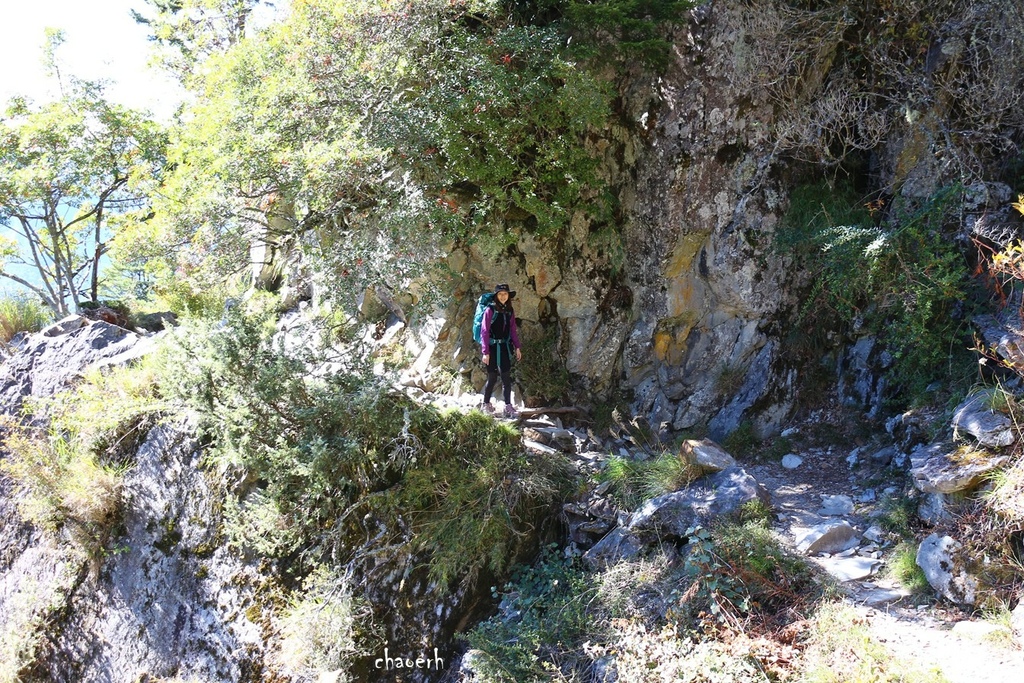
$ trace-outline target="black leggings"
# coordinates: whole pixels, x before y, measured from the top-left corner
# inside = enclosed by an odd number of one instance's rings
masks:
[[[487,380],[484,386],[484,402],[488,403],[491,399],[499,374],[502,382],[503,398],[506,404],[511,403],[511,391],[512,385],[511,374],[513,347],[507,342],[499,342],[490,344],[490,355],[487,370]]]
[[[500,374],[502,385],[503,399],[506,404],[511,404],[511,377],[510,370],[507,369],[499,373],[498,369],[488,368],[487,376],[487,380],[484,386],[484,403],[489,403],[497,380]]]

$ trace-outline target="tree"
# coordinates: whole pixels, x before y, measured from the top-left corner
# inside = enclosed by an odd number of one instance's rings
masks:
[[[212,54],[223,52],[245,36],[249,17],[253,10],[263,0],[144,0],[152,12],[148,16],[135,10],[131,10],[134,20],[151,30],[150,39],[165,49],[160,54],[162,65],[183,81],[187,80],[197,66]]]
[[[62,96],[56,101],[36,106],[21,98],[12,98],[0,120],[0,232],[4,238],[0,246],[0,276],[19,284],[38,295],[57,315],[67,315],[86,301],[98,302],[101,282],[101,260],[107,252],[111,235],[126,221],[142,220],[148,211],[145,186],[157,176],[162,163],[164,137],[159,127],[140,113],[106,101],[101,84],[65,79]]]

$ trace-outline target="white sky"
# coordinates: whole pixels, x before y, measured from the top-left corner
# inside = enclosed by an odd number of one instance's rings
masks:
[[[57,53],[63,68],[82,78],[93,80],[104,78],[114,81],[108,92],[110,99],[135,108],[149,110],[160,119],[168,119],[181,96],[173,81],[154,68],[147,68],[149,46],[145,27],[135,23],[128,11],[132,8],[146,10],[143,0],[0,0],[0,101],[4,102],[14,94],[24,94],[39,102],[55,95],[56,84],[45,77],[41,60],[45,27],[64,29],[67,40]]]
[[[173,80],[156,69],[147,67],[150,58],[146,27],[135,23],[129,11],[133,8],[145,14],[150,13],[144,0],[0,0],[0,105],[16,94],[26,95],[39,102],[54,97],[56,84],[47,81],[41,61],[45,27],[61,28],[65,31],[66,41],[57,54],[64,68],[79,77],[91,80],[108,79],[114,82],[108,90],[108,98],[134,108],[148,110],[159,119],[168,121],[181,97],[180,91]],[[287,0],[276,0],[278,7],[287,5]]]

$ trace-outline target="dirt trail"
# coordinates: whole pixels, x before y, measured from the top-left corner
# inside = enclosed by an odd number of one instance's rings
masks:
[[[885,567],[894,549],[892,544],[879,547],[881,564],[878,573],[867,578],[842,583],[850,602],[863,617],[872,636],[899,658],[924,671],[938,669],[949,683],[1019,683],[1024,680],[1024,651],[1003,631],[1003,636],[987,633],[992,626],[951,606],[913,596],[885,577]],[[803,460],[797,468],[787,469],[778,461],[747,466],[748,471],[770,491],[776,513],[775,529],[785,544],[796,549],[796,528],[820,519],[823,496],[848,496],[855,502],[853,512],[840,516],[862,532],[871,526],[886,494],[900,496],[899,488],[879,477],[872,479],[869,467],[862,466],[873,449],[861,448],[858,469],[852,467],[848,458],[858,444],[851,440],[848,445],[815,446],[812,440],[795,436],[792,452]]]

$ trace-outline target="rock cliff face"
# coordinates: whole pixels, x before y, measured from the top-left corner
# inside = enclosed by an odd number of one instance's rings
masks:
[[[115,540],[102,556],[92,556],[79,545],[21,523],[12,486],[6,474],[0,477],[0,502],[4,519],[0,539],[3,555],[0,578],[0,622],[3,626],[3,666],[12,677],[14,662],[36,661],[33,680],[101,681],[138,680],[142,676],[197,678],[204,680],[251,680],[259,677],[266,638],[261,626],[260,590],[272,577],[221,545],[219,512],[223,501],[223,481],[200,466],[201,450],[188,424],[158,426],[150,431],[135,454],[121,489],[123,514]],[[72,317],[28,338],[22,349],[0,368],[0,414],[17,416],[26,398],[46,398],[71,388],[87,368],[122,364],[145,353],[153,340],[104,322]],[[11,644],[14,637],[21,638],[21,652]]]
[[[463,277],[430,355],[432,366],[454,363],[468,374],[475,353],[469,338],[473,294],[507,280],[518,290],[517,309],[527,337],[557,330],[557,354],[586,394],[602,398],[624,388],[632,392],[634,411],[677,430],[706,424],[713,438],[721,438],[748,420],[762,437],[776,429],[793,410],[799,371],[784,349],[809,283],[800,266],[773,244],[796,180],[838,175],[842,160],[857,156],[867,191],[921,198],[966,176],[982,177],[1003,152],[977,146],[978,139],[944,136],[941,131],[962,128],[964,113],[950,104],[950,97],[965,95],[959,83],[996,78],[979,64],[984,56],[899,61],[876,47],[864,47],[863,57],[880,87],[903,88],[916,109],[890,98],[860,93],[850,65],[840,59],[872,36],[871,16],[853,17],[838,5],[812,11],[795,2],[713,2],[695,8],[673,34],[673,61],[662,77],[634,74],[619,81],[621,117],[595,145],[621,208],[615,227],[591,224],[581,212],[561,239],[545,241],[527,233],[498,255],[475,247],[453,252],[449,265]],[[833,338],[832,363],[847,403],[877,413],[886,389],[876,371],[892,360],[872,337]],[[1008,187],[980,181],[975,191],[977,210],[967,208],[963,236],[1006,228]],[[957,3],[943,4],[950,17],[944,33],[966,24],[984,25],[995,4],[959,12]],[[964,47],[945,34],[935,36],[930,49],[943,55]],[[993,115],[1003,143],[1012,147],[1012,117]],[[1004,37],[1020,31],[1020,21],[1000,29]],[[912,31],[913,21],[903,18],[898,30]],[[986,50],[1000,50],[995,33]],[[907,11],[911,19],[921,19],[920,8]]]
[[[657,423],[684,430],[706,421],[717,438],[733,430],[745,416],[754,416],[761,431],[769,431],[788,415],[793,399],[795,373],[782,361],[778,338],[796,300],[787,290],[788,264],[771,250],[771,239],[782,208],[783,188],[767,174],[774,160],[772,104],[758,98],[758,87],[743,70],[741,13],[720,2],[697,9],[675,36],[674,62],[663,78],[640,78],[622,85],[623,118],[600,145],[609,181],[617,190],[622,209],[621,231],[588,224],[582,213],[576,216],[565,244],[546,243],[527,235],[511,248],[513,259],[491,258],[478,251],[454,254],[451,263],[469,282],[509,281],[518,285],[518,313],[526,327],[557,325],[560,335],[559,351],[569,372],[581,379],[587,389],[605,394],[624,386],[633,391],[635,408]],[[463,329],[469,306],[452,314],[452,324]],[[465,363],[469,353],[455,355]],[[467,350],[465,335],[457,338]]]
[[[794,177],[819,161],[804,154],[816,141],[801,113],[837,96],[830,80],[847,22],[846,16],[797,11],[780,2],[714,2],[693,10],[673,35],[673,61],[661,77],[634,73],[620,78],[619,120],[593,142],[619,205],[615,226],[592,223],[581,211],[558,239],[525,234],[509,248],[463,247],[449,254],[449,266],[458,276],[452,305],[424,321],[411,321],[403,342],[417,356],[406,381],[429,386],[432,370],[445,365],[471,375],[478,355],[470,337],[475,294],[499,281],[512,284],[525,338],[555,338],[553,351],[583,394],[601,400],[624,388],[631,392],[634,410],[654,424],[679,430],[707,424],[712,438],[721,438],[748,420],[761,435],[771,433],[791,415],[798,390],[798,368],[783,348],[808,283],[799,266],[773,247]],[[0,476],[0,619],[7,647],[18,648],[15,636],[59,615],[63,627],[48,633],[37,656],[53,680],[138,680],[143,674],[164,678],[244,681],[261,679],[268,656],[267,612],[275,598],[273,569],[221,547],[219,506],[227,481],[199,467],[200,449],[186,424],[153,428],[135,456],[135,468],[125,477],[123,531],[114,554],[99,561],[64,547],[19,519],[9,480]],[[851,141],[869,150],[873,185],[921,197],[961,171],[946,156],[941,138],[951,107],[944,101],[920,97],[898,122],[886,111],[835,106],[847,118],[829,125],[862,127]],[[145,340],[103,322],[70,321],[47,337],[33,338],[0,372],[0,412],[15,415],[27,396],[48,396],[68,386],[87,364],[125,362]],[[438,607],[417,556],[394,556],[377,566],[368,546],[352,572],[373,585],[365,593],[384,616],[402,612],[391,641],[425,646],[448,639],[479,605],[482,584]],[[866,337],[838,340],[833,362],[848,400],[866,411],[878,408],[885,392],[873,368],[884,361],[879,343]],[[1008,187],[979,181],[964,229],[997,233],[1010,195]],[[951,71],[966,46],[939,37],[926,80]],[[401,303],[382,296],[372,322],[392,315],[404,325]],[[980,13],[1001,5],[994,2],[978,4]],[[806,51],[790,49],[806,36]],[[401,592],[406,607],[391,609]]]

